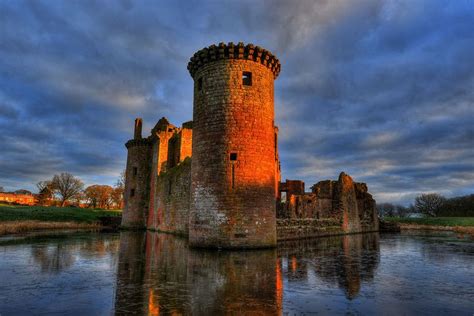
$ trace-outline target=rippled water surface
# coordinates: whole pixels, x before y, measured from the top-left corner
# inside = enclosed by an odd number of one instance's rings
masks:
[[[469,237],[446,233],[420,233],[384,235],[373,234],[353,235],[283,243],[275,250],[253,251],[208,251],[188,249],[186,240],[174,236],[155,233],[136,233],[125,232],[118,234],[83,233],[8,240],[0,239],[0,315],[62,314],[75,315],[144,314],[187,314],[202,315],[225,314],[280,314],[284,315],[325,314],[435,315],[439,314],[474,315],[474,240]]]

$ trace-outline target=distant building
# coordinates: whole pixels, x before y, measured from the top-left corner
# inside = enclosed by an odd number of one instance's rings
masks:
[[[11,204],[30,205],[35,205],[36,201],[36,197],[34,195],[30,194],[22,194],[10,192],[4,192],[0,193],[0,202]]]

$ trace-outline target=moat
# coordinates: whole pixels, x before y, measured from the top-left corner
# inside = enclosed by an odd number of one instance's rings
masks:
[[[0,240],[0,315],[59,314],[79,315],[140,314],[192,314],[197,315],[254,313],[284,315],[317,313],[322,314],[432,314],[472,315],[474,311],[474,241],[472,237],[447,233],[359,234],[280,243],[276,249],[245,251],[206,251],[189,249],[186,240],[167,234],[122,232],[118,233],[83,233],[38,237],[21,240]]]

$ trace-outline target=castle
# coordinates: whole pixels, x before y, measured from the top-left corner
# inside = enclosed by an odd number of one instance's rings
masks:
[[[164,231],[188,236],[190,245],[195,247],[248,248],[274,247],[278,240],[371,231],[378,231],[378,218],[375,211],[375,202],[363,183],[354,183],[348,175],[342,173],[337,181],[322,181],[313,186],[311,193],[306,193],[303,181],[291,180],[281,183],[278,149],[278,129],[274,123],[274,80],[278,77],[281,67],[278,59],[270,52],[258,46],[228,43],[222,43],[202,49],[195,53],[188,64],[188,69],[194,81],[193,121],[183,123],[181,127],[176,127],[165,118],[161,118],[145,139],[142,135],[142,119],[135,119],[134,138],[125,143],[128,150],[122,227]]]

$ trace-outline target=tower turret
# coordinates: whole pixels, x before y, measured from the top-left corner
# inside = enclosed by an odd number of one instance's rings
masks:
[[[147,138],[142,138],[142,119],[138,117],[135,121],[134,135],[134,139],[129,140],[125,145],[128,151],[127,156],[127,161],[125,178],[124,201],[124,207],[122,215],[122,226],[128,228],[143,229],[147,226],[145,222],[148,214],[149,196],[150,186],[149,188],[150,177],[151,155],[151,141]]]
[[[134,135],[134,139],[141,139],[142,137],[142,118],[136,118],[135,120]]]
[[[274,81],[280,72],[280,64],[277,58],[268,51],[257,46],[231,43],[227,44],[221,43],[203,49],[194,54],[187,67],[194,80],[193,131],[191,179],[191,206],[189,226],[189,241],[192,246],[235,248],[247,248],[270,247],[276,245],[275,188],[276,143],[274,120]]]

